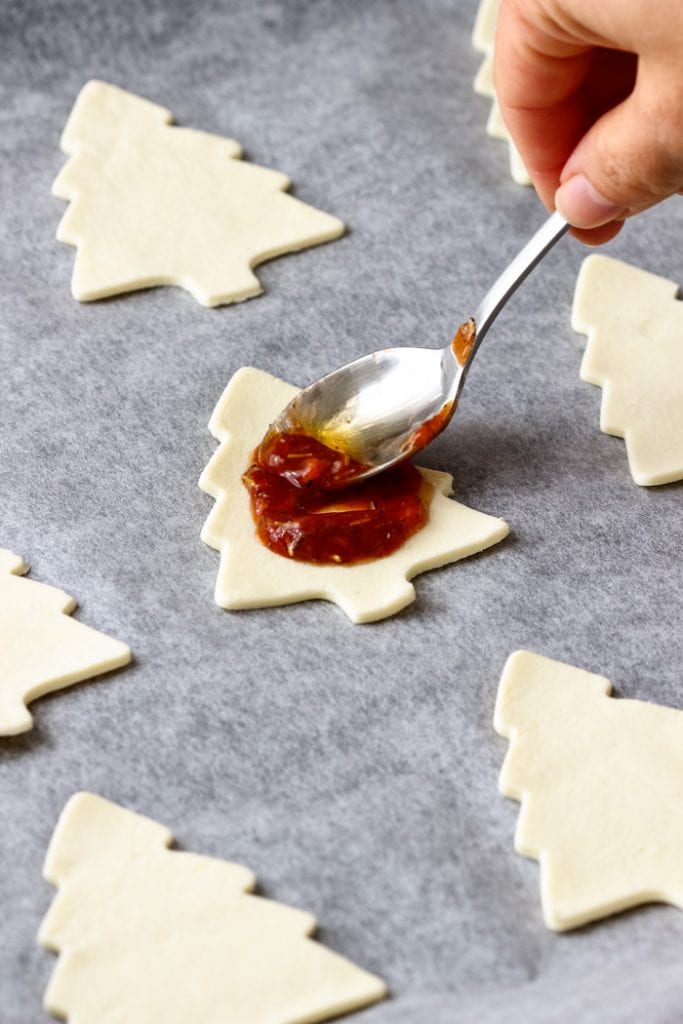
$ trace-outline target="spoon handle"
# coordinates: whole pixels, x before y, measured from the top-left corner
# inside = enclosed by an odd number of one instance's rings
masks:
[[[568,230],[571,226],[556,212],[550,216],[516,256],[487,293],[481,303],[474,317],[476,326],[476,348],[481,341],[500,311],[511,296],[545,255]]]

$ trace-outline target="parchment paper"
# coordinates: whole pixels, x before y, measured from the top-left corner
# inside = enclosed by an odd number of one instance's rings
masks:
[[[349,359],[389,344],[441,346],[544,216],[536,196],[508,180],[506,146],[484,135],[488,104],[470,90],[480,57],[470,47],[475,0],[216,0],[202,4],[179,0],[4,0],[0,42],[2,184],[0,266],[0,541],[31,563],[32,577],[61,587],[79,599],[82,620],[131,644],[133,667],[36,702],[34,731],[0,743],[0,1022],[34,1024],[47,1019],[39,1003],[55,959],[35,946],[35,933],[54,893],[39,873],[57,813],[75,790],[89,789],[166,823],[184,848],[245,863],[257,873],[263,894],[316,913],[322,940],[388,980],[393,998],[356,1017],[368,1024],[449,1024],[467,1022],[677,1022],[683,1019],[683,914],[670,907],[647,907],[559,937],[541,923],[537,864],[515,855],[512,843],[518,806],[498,796],[495,781],[507,747],[490,726],[497,684],[508,653],[524,646],[610,676],[622,695],[682,707],[681,485],[642,490],[629,478],[624,443],[598,432],[599,391],[577,377],[584,340],[571,331],[568,312],[584,248],[566,239],[512,301],[479,354],[455,422],[426,452],[423,464],[454,472],[457,499],[509,520],[512,536],[486,554],[417,578],[417,602],[397,617],[372,626],[353,626],[335,606],[318,602],[272,610],[228,614],[212,603],[218,556],[198,539],[211,502],[195,484],[215,445],[205,425],[231,373],[248,363],[301,385]],[[113,82],[171,108],[178,123],[237,138],[252,161],[289,173],[301,198],[346,219],[350,233],[339,241],[259,268],[266,293],[241,305],[207,311],[182,290],[165,288],[80,306],[68,292],[75,251],[53,239],[65,203],[50,197],[50,184],[63,162],[58,138],[79,88],[92,76]],[[677,198],[631,224],[606,251],[683,282],[683,204]]]

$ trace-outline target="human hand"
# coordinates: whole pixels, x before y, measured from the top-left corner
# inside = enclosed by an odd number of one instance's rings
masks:
[[[549,209],[556,207],[577,229],[574,234],[593,245],[606,241],[618,234],[624,218],[648,208],[683,188],[683,2],[679,0],[501,0],[495,49],[494,82],[503,117],[540,196]]]

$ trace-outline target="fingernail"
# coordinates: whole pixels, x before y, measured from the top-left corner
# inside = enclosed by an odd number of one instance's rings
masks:
[[[601,226],[615,219],[624,212],[624,208],[614,204],[600,193],[583,174],[575,174],[556,191],[555,202],[557,210],[572,226],[585,229]]]

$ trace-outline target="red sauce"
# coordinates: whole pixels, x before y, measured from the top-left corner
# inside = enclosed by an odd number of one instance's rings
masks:
[[[335,490],[345,486],[367,470],[368,466],[352,459],[349,455],[329,447],[304,432],[289,431],[282,434],[268,431],[255,453],[255,461],[264,468],[282,477],[297,488],[312,487],[321,490]]]
[[[474,319],[471,318],[459,326],[451,344],[452,349],[457,362],[460,366],[464,366],[468,360],[476,339],[476,327]]]
[[[454,400],[444,404],[441,410],[414,430],[402,447],[402,451],[408,456],[426,447],[447,425],[451,418],[457,404]]]
[[[422,424],[412,433],[404,444],[402,450],[407,457],[427,446],[448,424],[456,408],[457,400],[446,402],[436,414]],[[464,366],[470,357],[476,338],[476,327],[474,319],[471,318],[460,325],[451,343],[451,347],[458,366]]]
[[[303,433],[268,434],[252,456],[252,464],[242,478],[249,492],[258,537],[265,546],[276,553],[296,560],[324,564],[351,564],[385,557],[397,549],[426,523],[431,489],[415,466],[406,461],[368,479],[354,483],[354,478],[366,467]]]

